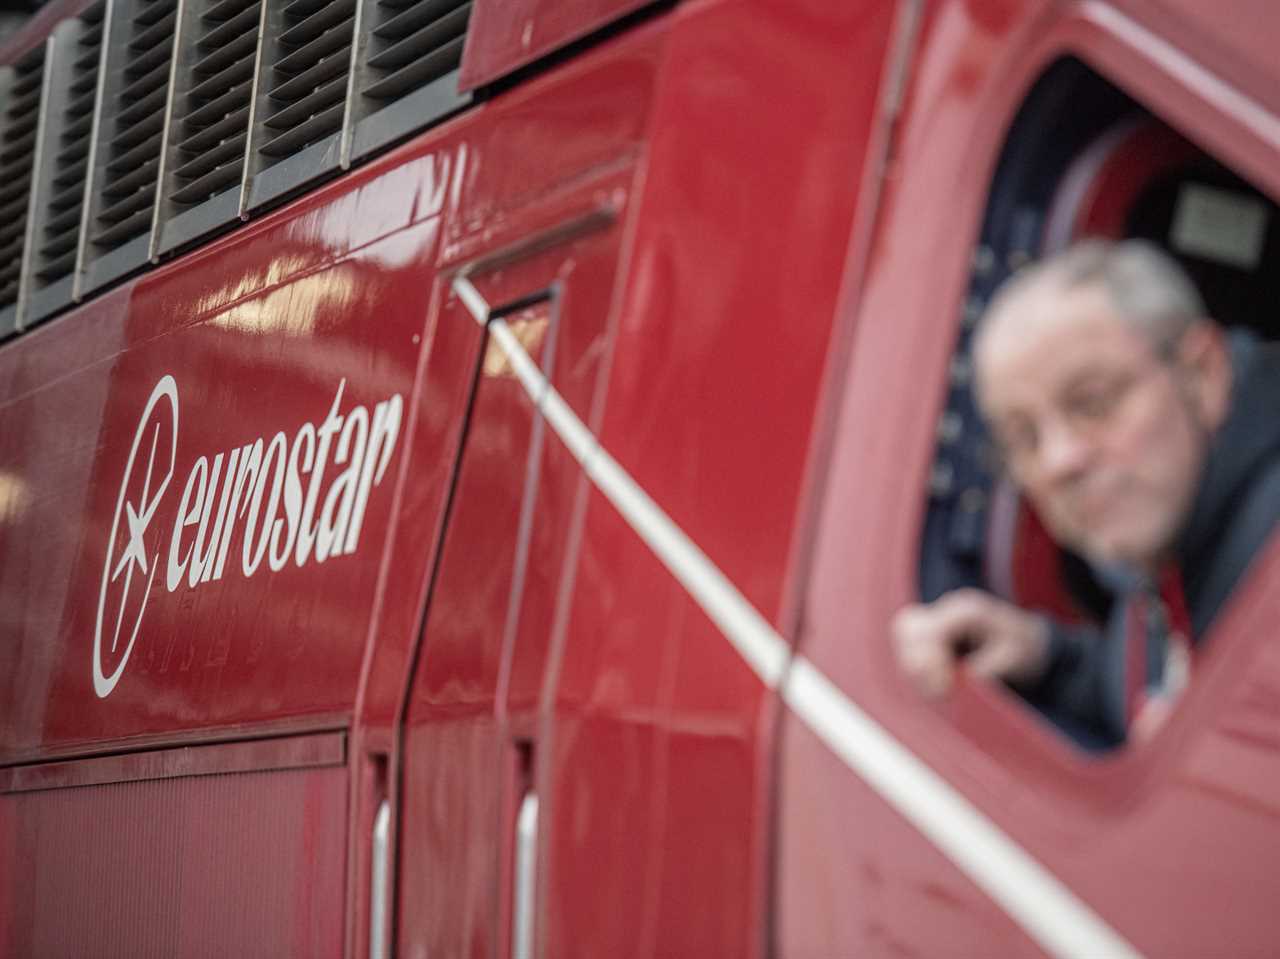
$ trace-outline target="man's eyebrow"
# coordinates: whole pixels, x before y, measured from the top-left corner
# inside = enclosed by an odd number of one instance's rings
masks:
[[[1105,385],[1114,380],[1117,375],[1114,371],[1100,370],[1095,368],[1079,372],[1068,377],[1062,385],[1061,392],[1066,393],[1082,388],[1087,388],[1097,385]]]

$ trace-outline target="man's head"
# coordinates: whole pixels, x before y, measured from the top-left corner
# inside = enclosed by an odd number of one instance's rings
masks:
[[[1022,271],[1002,288],[981,322],[974,348],[977,398],[1013,476],[1057,540],[1099,563],[1117,563],[1152,571],[1167,554],[1185,523],[1213,436],[1227,414],[1232,374],[1222,335],[1209,319],[1196,289],[1175,262],[1153,245],[1139,241],[1086,241]]]

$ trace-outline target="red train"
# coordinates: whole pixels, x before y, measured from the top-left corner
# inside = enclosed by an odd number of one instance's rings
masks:
[[[1231,602],[1179,711],[1151,744],[1090,756],[1004,691],[967,683],[931,706],[897,673],[887,623],[904,603],[970,581],[1043,606],[1058,589],[1045,550],[1001,501],[969,394],[965,334],[998,282],[1030,258],[1085,234],[1149,237],[1184,260],[1220,320],[1279,337],[1280,12],[1261,2],[978,0],[855,2],[564,0],[62,0],[42,11],[0,56],[0,271],[0,877],[0,956],[88,956],[1271,956],[1279,929],[1272,884],[1280,856],[1277,551],[1271,548]]]

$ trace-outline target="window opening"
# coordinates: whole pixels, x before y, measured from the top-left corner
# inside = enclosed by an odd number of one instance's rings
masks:
[[[1113,599],[1098,570],[1056,543],[999,464],[973,395],[972,336],[996,289],[1023,265],[1089,236],[1150,240],[1173,256],[1197,285],[1211,317],[1226,327],[1247,329],[1263,340],[1280,340],[1280,320],[1273,307],[1280,295],[1280,214],[1274,202],[1080,63],[1070,58],[1054,64],[1034,87],[1012,125],[994,177],[950,369],[946,404],[939,419],[919,568],[922,600],[928,603],[956,588],[975,587],[1064,622],[1091,623],[1101,629],[1109,621]],[[1028,701],[1074,744],[1092,752],[1114,745],[1104,735],[1032,696]]]

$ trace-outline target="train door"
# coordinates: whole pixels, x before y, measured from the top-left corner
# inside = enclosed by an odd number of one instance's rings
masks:
[[[429,953],[484,954],[496,947],[505,955],[513,946],[495,943],[494,935],[528,942],[538,870],[539,773],[547,718],[543,713],[544,687],[553,680],[555,620],[574,555],[573,530],[581,523],[584,479],[565,447],[548,439],[547,425],[536,409],[529,376],[545,376],[570,408],[586,412],[596,408],[625,203],[635,168],[628,165],[516,218],[525,231],[446,267],[447,292],[439,321],[480,342],[464,451],[449,506],[448,526],[430,594],[428,619],[404,717],[400,823],[400,950],[409,956],[424,946]]]
[[[469,128],[462,143],[463,164],[438,265],[434,335],[447,341],[455,364],[463,357],[470,398],[456,474],[449,490],[438,557],[430,574],[425,622],[399,710],[398,743],[389,771],[388,835],[394,836],[385,861],[370,864],[394,881],[395,916],[373,910],[371,956],[391,945],[400,955],[530,955],[533,910],[543,878],[548,738],[553,724],[546,704],[558,661],[557,624],[567,596],[585,499],[585,478],[569,450],[553,436],[537,407],[549,389],[590,426],[599,413],[625,223],[639,170],[638,147],[645,131],[654,49],[653,36],[626,42],[626,55],[589,57],[564,75],[547,77],[507,96]],[[429,395],[435,382],[458,383],[459,370],[426,370],[424,388]]]
[[[1274,730],[1275,657],[1267,637],[1276,614],[1276,551],[1264,553],[1212,629],[1179,710],[1152,741],[1108,753],[1003,687],[964,680],[940,703],[927,703],[899,674],[890,649],[889,621],[899,608],[962,584],[1016,591],[1030,606],[1053,601],[1041,540],[1035,556],[1000,530],[996,471],[969,390],[968,335],[997,284],[1029,259],[1084,232],[1149,238],[1189,265],[1219,319],[1274,339],[1274,320],[1247,304],[1270,302],[1276,252],[1276,89],[1256,81],[1264,65],[1253,42],[1237,30],[1218,36],[1216,23],[1148,22],[1112,6],[942,3],[928,4],[886,196],[839,399],[840,415],[821,507],[800,652],[787,683],[781,758],[776,944],[784,956],[996,954],[1082,956],[1266,954],[1276,931],[1267,878],[1277,855],[1273,788],[1280,766]]]

